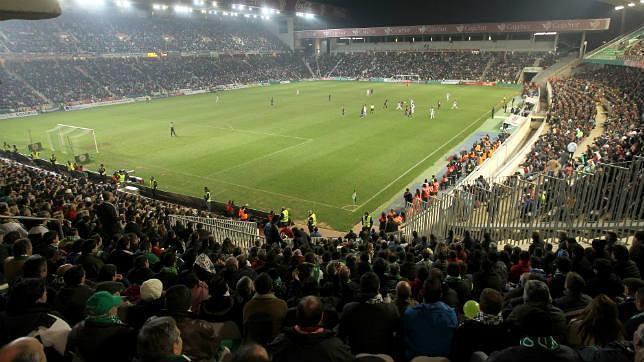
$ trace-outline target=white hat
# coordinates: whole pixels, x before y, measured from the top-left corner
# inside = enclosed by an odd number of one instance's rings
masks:
[[[142,300],[149,301],[156,300],[160,298],[162,294],[163,286],[162,282],[158,279],[150,279],[142,283],[140,290],[140,296]]]

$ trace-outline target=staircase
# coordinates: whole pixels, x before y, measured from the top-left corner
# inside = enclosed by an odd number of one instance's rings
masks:
[[[487,73],[491,67],[492,67],[496,60],[494,56],[492,56],[486,65],[486,66],[483,71],[480,78],[480,81],[485,81]]]
[[[309,64],[305,57],[303,57],[302,60],[309,72],[312,78],[314,78],[316,77]]]
[[[82,74],[91,81],[98,86],[103,88],[107,91],[110,96],[115,96],[110,90],[108,85],[104,85],[99,82],[91,75],[81,66],[78,65],[73,67],[75,69]]]
[[[317,76],[320,77],[321,77],[321,73],[318,60],[318,56],[316,56],[315,59],[315,63],[317,72]]]
[[[343,62],[344,58],[341,58],[326,76],[327,77],[333,76],[332,75],[342,62]]]
[[[49,104],[53,104],[54,102],[36,89],[28,82],[22,77],[16,73],[12,71],[7,67],[4,66],[4,63],[0,63],[9,76],[25,85],[25,87],[35,94],[45,102],[43,103]]]

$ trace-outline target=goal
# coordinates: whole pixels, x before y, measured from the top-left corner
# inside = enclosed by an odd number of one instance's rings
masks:
[[[60,151],[66,154],[69,153],[73,155],[84,153],[93,152],[100,153],[96,139],[95,129],[62,124],[57,124],[57,126],[46,131],[50,149],[53,151]]]
[[[417,74],[404,74],[400,75],[395,75],[393,79],[398,81],[407,82],[412,82],[419,81],[421,80],[419,75]]]

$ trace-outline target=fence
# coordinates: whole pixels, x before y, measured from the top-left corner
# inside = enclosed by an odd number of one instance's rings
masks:
[[[58,227],[59,236],[62,240],[65,236],[63,226],[63,221],[65,220],[55,218],[39,217],[14,216],[0,215],[0,220],[9,219],[20,221],[26,221],[29,223],[41,223],[44,221],[51,221],[55,222]]]
[[[582,240],[588,240],[609,231],[615,232],[620,236],[644,228],[644,158],[637,158],[631,162],[619,164],[598,164],[592,172],[577,171],[565,179],[549,174],[538,174],[531,181],[515,176],[494,179],[461,187],[452,193],[448,193],[432,198],[418,211],[412,214],[402,228],[403,235],[409,237],[414,230],[423,235],[446,236],[449,230],[460,236],[465,231],[469,231],[476,237],[482,238],[484,232],[489,232],[494,240],[519,242],[529,240],[533,231],[539,231],[544,239],[557,237],[559,232],[565,232]]]
[[[202,225],[204,230],[208,231],[214,236],[215,240],[222,241],[227,238],[231,240],[235,245],[245,249],[252,247],[256,241],[263,241],[264,237],[260,235],[256,222],[249,222],[232,220],[215,218],[208,218],[192,216],[178,215],[169,215],[170,224],[174,226],[179,222],[185,224],[189,223]]]

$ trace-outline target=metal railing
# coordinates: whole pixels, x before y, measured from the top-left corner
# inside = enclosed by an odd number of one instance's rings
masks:
[[[64,233],[63,226],[64,219],[51,218],[43,217],[36,217],[18,216],[14,216],[0,215],[0,220],[8,219],[19,220],[33,221],[37,221],[41,223],[44,221],[53,221],[57,223],[59,235],[61,239],[65,237]]]
[[[249,222],[215,218],[209,218],[181,215],[169,215],[170,224],[174,227],[179,222],[185,225],[189,223],[196,225],[202,225],[203,229],[211,233],[215,239],[220,242],[227,238],[231,240],[233,244],[243,249],[247,249],[253,246],[256,241],[264,242],[264,237],[259,234],[259,230],[255,222]]]
[[[489,180],[485,186],[478,184],[464,186],[453,192],[439,195],[417,209],[402,227],[403,235],[408,237],[415,231],[422,235],[446,236],[451,229],[458,236],[469,230],[475,237],[481,238],[485,232],[489,232],[494,240],[516,243],[530,240],[533,231],[539,231],[543,238],[556,238],[559,232],[565,232],[582,240],[588,240],[610,231],[624,237],[644,227],[644,158],[636,158],[627,164],[598,164],[592,172],[576,171],[566,178],[560,178],[550,174],[538,174],[531,181],[514,176]]]

